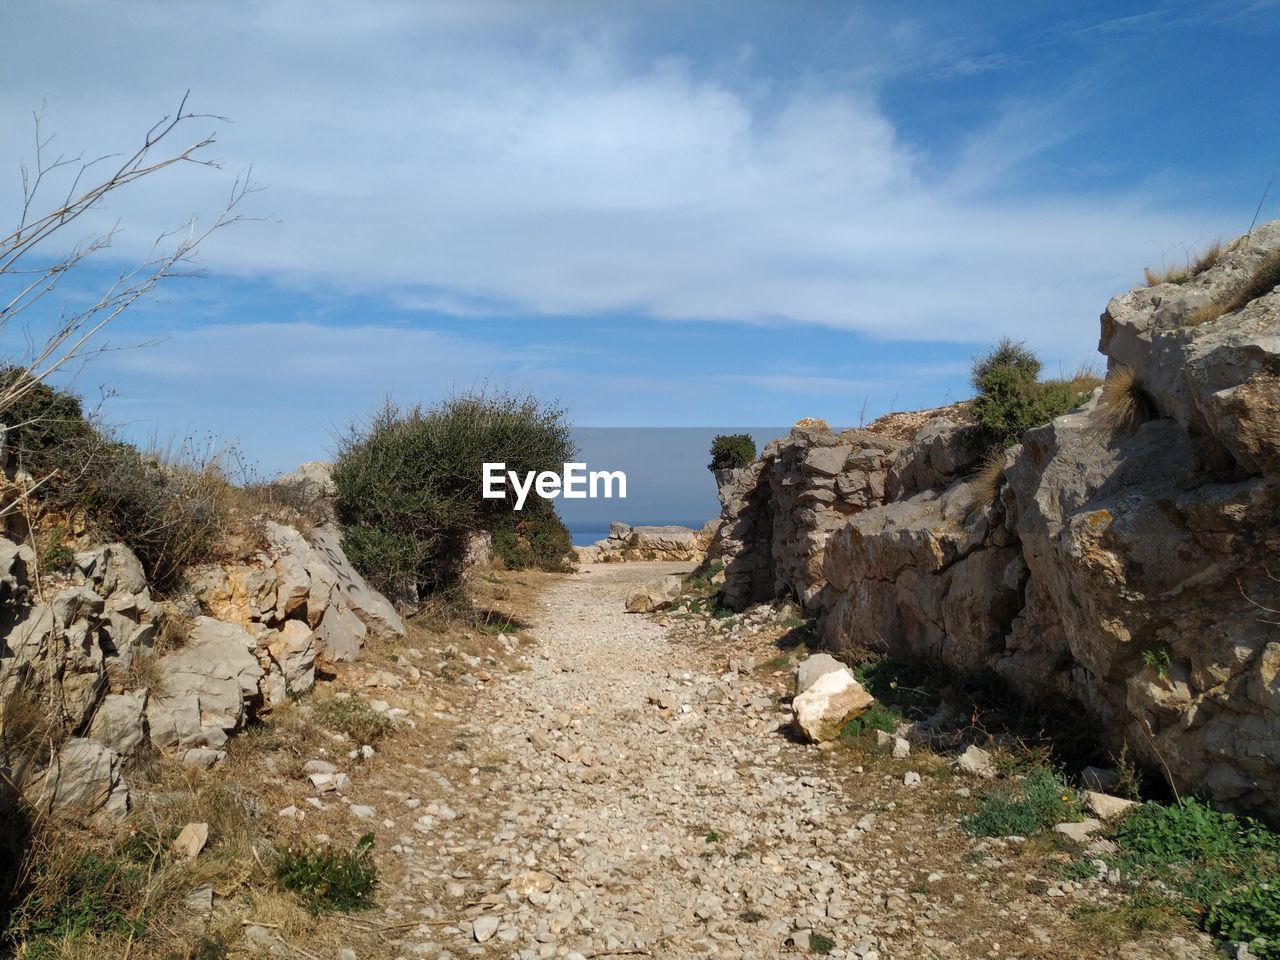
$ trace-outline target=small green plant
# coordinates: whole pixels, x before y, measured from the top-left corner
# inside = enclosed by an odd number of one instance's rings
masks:
[[[296,894],[313,913],[363,910],[373,907],[377,873],[370,857],[375,837],[370,832],[361,837],[352,852],[337,852],[327,847],[307,847],[291,848],[280,855],[275,866],[276,880],[281,887]]]
[[[1005,448],[1019,441],[1028,430],[1045,424],[1079,405],[1098,381],[1084,370],[1070,380],[1039,381],[1041,361],[1022,343],[1004,337],[986,356],[975,361],[972,370],[972,383],[978,393],[972,404],[972,413],[993,443]]]
[[[872,730],[878,730],[888,733],[894,733],[900,724],[904,722],[902,715],[877,702],[860,715],[849,720],[840,731],[841,740],[853,740]]]
[[[904,661],[885,659],[867,660],[854,667],[855,678],[880,702],[891,707],[906,719],[923,719],[936,709],[941,699],[938,691],[939,677],[926,667]]]
[[[1251,943],[1250,953],[1261,960],[1280,960],[1280,881],[1251,883],[1211,905],[1206,914],[1206,925],[1210,931],[1225,941]]]
[[[1074,794],[1059,774],[1049,768],[1041,768],[1023,778],[1020,783],[995,787],[980,797],[975,811],[961,819],[961,828],[973,836],[1001,837],[1014,835],[1029,837],[1045,831],[1060,822],[1080,819],[1079,805]]]
[[[351,739],[361,744],[372,744],[390,732],[393,726],[390,719],[355,697],[333,697],[318,700],[314,706],[316,719],[323,724],[347,734]]]
[[[50,844],[40,852],[24,898],[17,906],[10,920],[7,933],[14,941],[25,945],[24,957],[39,958],[60,956],[60,947],[93,937],[142,935],[146,927],[143,892],[147,879],[147,866],[72,843],[65,847]]]
[[[714,831],[709,831],[704,838],[705,842],[709,844],[721,842],[722,838],[721,835]]]
[[[1165,678],[1172,661],[1171,650],[1166,646],[1153,647],[1143,651],[1142,658],[1145,667],[1155,671],[1158,677]]]
[[[710,448],[711,460],[707,468],[713,471],[739,469],[749,465],[756,459],[757,451],[755,442],[749,434],[732,434],[730,435],[718,435],[713,438]]]
[[[1265,960],[1280,960],[1280,901],[1277,897],[1277,886],[1280,882],[1280,836],[1253,820],[1219,812],[1194,797],[1169,805],[1145,803],[1122,821],[1112,834],[1121,851],[1113,860],[1125,875],[1148,884],[1156,883],[1183,900],[1185,909],[1206,929],[1232,942],[1266,937],[1266,944],[1251,949],[1254,955]]]
[[[835,948],[836,944],[835,940],[815,931],[810,933],[809,938],[809,946],[812,953],[823,955],[827,955]]]

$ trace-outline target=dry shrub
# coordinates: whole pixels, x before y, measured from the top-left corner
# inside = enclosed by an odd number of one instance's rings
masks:
[[[1153,407],[1135,371],[1128,366],[1117,366],[1109,372],[1105,381],[1098,408],[1101,421],[1112,433],[1132,430],[1152,416]]]
[[[1159,271],[1154,271],[1150,268],[1144,268],[1144,277],[1148,287],[1153,287],[1164,283],[1185,284],[1214,266],[1221,259],[1227,248],[1222,239],[1218,238],[1213,241],[1199,254],[1193,257],[1189,254],[1185,265],[1180,267],[1169,267]]]
[[[0,699],[0,760],[9,771],[6,776],[20,786],[26,771],[39,769],[46,765],[63,733],[55,711],[24,683],[19,679],[8,694]]]
[[[1244,282],[1226,299],[1208,304],[1191,313],[1186,320],[1186,325],[1195,326],[1215,320],[1224,315],[1235,312],[1255,300],[1269,293],[1280,285],[1280,249],[1270,253]]]

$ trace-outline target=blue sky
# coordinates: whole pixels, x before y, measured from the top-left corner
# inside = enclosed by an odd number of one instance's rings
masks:
[[[0,208],[15,218],[18,161],[30,157],[32,109],[67,153],[125,150],[190,88],[193,107],[230,118],[215,125],[223,168],[170,170],[115,198],[98,223],[125,227],[108,255],[64,286],[73,300],[191,213],[212,214],[241,170],[263,185],[245,210],[263,219],[214,236],[203,251],[204,279],[176,282],[112,326],[109,352],[77,374],[81,392],[114,391],[105,412],[138,439],[213,435],[237,442],[263,474],[325,456],[334,432],[387,397],[423,402],[487,383],[560,399],[580,426],[784,425],[809,415],[847,426],[887,411],[940,404],[966,396],[969,359],[1004,333],[1028,340],[1054,372],[1096,359],[1097,318],[1109,297],[1135,284],[1144,265],[1182,261],[1188,248],[1244,231],[1280,161],[1277,103],[1280,2],[1110,3],[559,2],[179,3],[10,0],[0,7],[0,34],[10,38],[0,92]],[[1272,188],[1261,219],[1280,217],[1280,187]],[[21,352],[19,331],[2,331],[6,351]]]

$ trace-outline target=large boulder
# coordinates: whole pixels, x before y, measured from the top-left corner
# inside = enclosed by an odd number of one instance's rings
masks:
[[[837,738],[845,724],[870,708],[875,702],[873,697],[865,691],[849,669],[825,654],[820,654],[801,665],[797,673],[797,691],[793,701],[796,731],[811,742],[822,742]]]

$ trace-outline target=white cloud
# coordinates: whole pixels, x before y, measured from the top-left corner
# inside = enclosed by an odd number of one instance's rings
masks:
[[[268,189],[253,205],[282,223],[248,225],[209,244],[205,259],[214,270],[263,275],[301,285],[389,295],[395,302],[466,314],[479,310],[588,315],[631,310],[668,320],[807,321],[888,337],[980,341],[1014,330],[1055,352],[1078,352],[1094,338],[1096,313],[1169,240],[1194,233],[1192,218],[1154,213],[1140,198],[1000,198],[991,181],[1059,136],[1043,109],[1010,112],[989,132],[979,132],[954,171],[933,174],[900,140],[872,90],[799,83],[784,92],[716,79],[685,60],[634,50],[625,27],[582,6],[493,3],[52,4],[8,4],[0,14],[0,28],[25,40],[13,47],[0,100],[0,162],[26,147],[20,119],[42,99],[65,144],[122,146],[189,86],[196,106],[231,116],[218,149],[231,171],[250,165]],[[133,225],[121,242],[142,241],[196,203],[209,210],[226,180],[187,169],[114,208]]]

